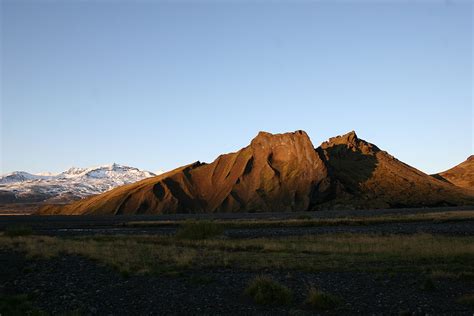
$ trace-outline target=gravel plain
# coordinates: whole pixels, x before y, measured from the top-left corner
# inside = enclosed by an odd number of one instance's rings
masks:
[[[424,280],[422,275],[412,273],[380,274],[357,272],[329,272],[311,273],[288,271],[267,271],[253,272],[229,269],[221,269],[202,271],[194,271],[190,270],[175,276],[123,276],[111,269],[84,258],[76,256],[64,256],[47,260],[28,260],[20,254],[2,252],[0,255],[2,284],[0,290],[2,295],[11,295],[21,293],[29,293],[35,306],[42,310],[55,315],[73,311],[79,314],[90,315],[238,315],[308,315],[312,314],[347,315],[472,315],[474,309],[457,303],[456,299],[463,295],[474,291],[474,282],[455,281],[448,279],[434,280],[434,290],[420,290]],[[291,305],[270,307],[256,305],[243,294],[246,284],[257,274],[268,275],[293,290],[293,301]],[[315,286],[341,298],[343,303],[333,311],[319,311],[308,308],[304,303],[309,286]]]
[[[318,315],[474,315],[474,306],[461,305],[457,301],[461,296],[474,293],[474,281],[454,278],[433,278],[434,286],[431,290],[421,289],[428,276],[422,273],[404,272],[391,273],[367,272],[312,272],[281,270],[248,271],[236,268],[225,268],[193,270],[189,268],[175,275],[124,275],[110,267],[83,257],[71,255],[62,255],[50,259],[26,258],[24,254],[11,250],[0,250],[0,297],[26,293],[35,307],[52,315],[63,315],[71,312],[81,315]],[[11,225],[25,225],[31,227],[35,234],[63,237],[87,235],[174,234],[177,227],[126,227],[122,224],[131,221],[179,220],[187,218],[187,215],[166,215],[162,216],[118,216],[114,217],[80,216],[0,216],[0,231]],[[270,228],[234,228],[225,230],[224,234],[229,238],[250,238],[332,233],[404,234],[425,233],[455,236],[474,236],[474,221],[432,222],[434,221],[374,224],[362,226],[280,227]],[[472,212],[473,208],[359,211],[267,214],[227,214],[197,215],[192,217],[203,219],[283,219],[310,215],[315,218],[362,217],[387,215],[428,213],[454,210]],[[257,275],[268,275],[293,291],[293,302],[287,306],[259,306],[242,294],[249,281]],[[341,298],[342,304],[330,312],[311,309],[304,303],[308,289],[311,285]]]

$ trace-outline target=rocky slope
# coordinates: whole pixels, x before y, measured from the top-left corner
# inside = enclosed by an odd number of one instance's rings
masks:
[[[274,135],[262,132],[246,147],[237,152],[219,156],[215,161],[209,164],[197,162],[177,169],[156,177],[118,188],[102,195],[79,201],[64,207],[43,207],[40,212],[46,214],[52,213],[75,214],[131,214],[156,213],[225,212],[302,211],[311,207],[318,195],[317,191],[324,191],[327,177],[326,167],[315,151],[309,138],[303,130],[292,133]]]
[[[324,203],[320,204],[316,208],[341,208],[345,209],[358,208],[384,208],[417,207],[449,206],[474,203],[474,199],[470,193],[447,183],[436,179],[400,161],[386,152],[381,150],[376,146],[358,138],[355,132],[351,132],[345,135],[332,138],[316,149],[327,165],[331,181],[331,197]]]
[[[474,190],[474,155],[471,155],[467,160],[452,168],[446,171],[433,175],[433,177],[453,184],[460,187],[467,189]]]
[[[88,196],[102,193],[118,186],[138,181],[156,175],[150,172],[116,164],[89,168],[73,168],[56,175],[51,174],[45,175],[36,175],[25,172],[14,172],[0,177],[0,203],[16,203],[41,202],[45,201],[50,202],[61,202],[75,200]]]
[[[467,191],[429,176],[401,162],[375,146],[358,138],[354,132],[333,138],[315,149],[304,131],[274,135],[262,132],[246,147],[237,152],[219,156],[215,161],[209,164],[197,162],[158,176],[120,187],[105,193],[62,206],[45,206],[40,209],[39,214],[146,214],[220,212],[261,212],[298,211],[343,208],[386,208],[474,204],[474,196]]]

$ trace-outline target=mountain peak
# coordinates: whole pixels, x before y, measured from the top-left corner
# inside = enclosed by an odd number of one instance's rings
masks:
[[[326,147],[330,147],[330,146],[346,144],[347,145],[357,145],[357,144],[360,140],[357,136],[356,132],[354,131],[352,131],[348,132],[348,133],[329,138],[330,139],[322,144]]]
[[[11,192],[15,200],[22,201],[43,201],[52,198],[61,198],[65,196],[72,198],[78,198],[101,193],[122,185],[132,183],[146,178],[155,176],[156,174],[136,168],[121,165],[115,163],[111,164],[94,167],[82,168],[72,167],[62,173],[55,175],[35,175],[25,172],[19,171],[0,177],[0,186],[2,191]]]
[[[264,143],[269,143],[273,142],[280,143],[285,143],[287,139],[288,140],[304,139],[310,142],[309,137],[305,131],[301,130],[298,130],[293,132],[281,133],[273,134],[268,132],[262,131],[259,132],[256,137],[252,140],[251,144]]]
[[[65,171],[59,174],[62,175],[76,175],[82,173],[87,169],[85,168],[71,167]]]
[[[124,166],[116,163],[114,161],[112,164],[103,166],[104,167],[107,169],[114,170],[120,169],[124,169],[125,167],[125,169],[129,168],[133,169],[133,167]]]
[[[378,147],[362,139],[358,138],[358,137],[355,131],[350,131],[348,133],[331,138],[327,141],[322,143],[321,146],[322,149],[327,149],[333,147],[344,147],[353,151],[359,151],[365,154],[373,155],[381,150]]]
[[[350,142],[358,139],[356,132],[353,130],[341,136],[343,138]]]
[[[355,142],[359,140],[355,131],[351,131],[345,134],[336,136],[329,139],[329,142],[338,144],[345,143],[355,144]]]
[[[442,180],[447,181],[457,186],[471,190],[474,190],[474,155],[470,155],[466,160],[455,166],[447,170],[434,175],[433,176],[438,179]]]

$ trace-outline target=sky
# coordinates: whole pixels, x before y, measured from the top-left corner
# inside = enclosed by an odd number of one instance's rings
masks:
[[[22,170],[32,172],[60,172],[72,166],[85,167],[115,162],[152,171],[167,170],[199,160],[210,162],[220,154],[244,148],[260,130],[276,133],[305,129],[316,147],[328,138],[355,130],[359,137],[377,145],[401,160],[427,173],[439,172],[460,163],[473,153],[473,5],[471,1],[388,1],[173,1],[53,1],[0,0],[1,40],[1,153],[1,173]]]

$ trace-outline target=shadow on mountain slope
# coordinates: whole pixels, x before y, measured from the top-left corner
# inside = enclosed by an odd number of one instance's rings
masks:
[[[318,153],[326,163],[328,167],[330,175],[335,178],[344,185],[348,193],[357,193],[360,189],[360,185],[372,177],[377,165],[377,159],[375,155],[369,155],[361,153],[361,152],[348,149],[346,145],[341,144],[326,149],[327,154],[330,158],[326,158],[318,149]]]

